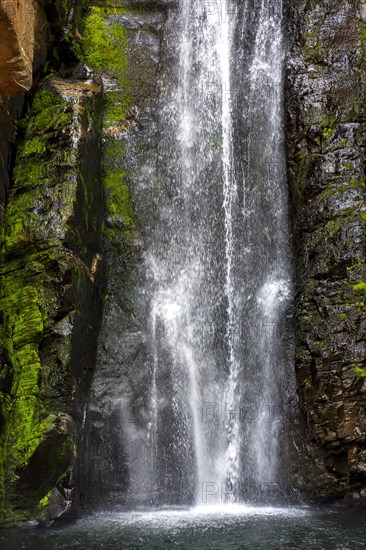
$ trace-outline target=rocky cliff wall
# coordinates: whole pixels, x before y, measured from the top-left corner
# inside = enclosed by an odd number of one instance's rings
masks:
[[[31,88],[33,80],[33,73],[45,63],[50,38],[48,22],[42,7],[38,2],[31,0],[1,0],[0,7],[0,33],[1,39],[0,62],[0,92],[5,95],[13,95],[26,92]]]
[[[34,88],[43,73],[52,70],[62,73],[66,66],[76,62],[80,48],[80,31],[82,7],[82,0],[0,0],[0,219],[2,216],[11,177],[17,131],[16,122],[22,116],[25,100],[29,97],[27,93]]]
[[[94,366],[104,292],[102,258],[103,191],[101,168],[102,114],[103,104],[102,82],[69,52],[77,48],[76,24],[77,10],[74,3],[72,21],[68,21],[65,5],[44,4],[53,38],[47,60],[53,74],[36,77],[33,70],[28,85],[33,85],[33,93],[26,96],[24,113],[21,117],[24,98],[3,97],[2,152],[2,198],[6,203],[6,212],[1,222],[0,357],[0,520],[11,521],[32,518],[45,521],[74,513],[75,487],[80,486],[80,444],[85,400]],[[16,141],[16,151],[11,155],[11,144]]]
[[[16,154],[4,156],[4,173],[10,184],[3,227],[3,251],[0,308],[2,315],[1,411],[2,416],[0,477],[2,520],[34,518],[46,520],[70,514],[87,499],[92,500],[98,488],[89,485],[98,478],[86,474],[97,464],[101,454],[107,453],[106,474],[100,483],[115,484],[107,461],[115,456],[113,433],[102,429],[95,416],[88,417],[87,443],[93,437],[93,445],[86,447],[81,429],[86,419],[86,396],[95,365],[101,309],[105,298],[105,313],[98,354],[105,382],[121,370],[127,333],[140,325],[129,305],[137,274],[135,264],[140,245],[131,183],[140,181],[138,159],[143,157],[156,138],[151,107],[157,85],[161,27],[165,18],[165,9],[172,4],[171,0],[158,2],[122,1],[115,6],[97,4],[85,6],[70,2],[71,10],[61,9],[64,3],[46,2],[43,7],[48,19],[51,39],[45,73],[38,82],[33,73],[32,94],[26,97],[25,113],[16,124],[17,134],[13,134],[15,116],[9,110],[5,113],[10,127],[3,126],[9,140],[16,140]],[[102,421],[109,425],[108,411],[104,410]],[[105,271],[108,279],[107,293],[103,284]],[[122,462],[119,458],[112,463],[119,469]],[[16,101],[5,97],[5,102]]]
[[[147,315],[146,298],[141,291],[143,277],[143,240],[149,232],[149,208],[154,205],[159,193],[159,182],[155,176],[158,157],[159,137],[158,132],[160,63],[170,63],[164,56],[163,33],[168,15],[166,11],[174,2],[158,0],[154,2],[124,2],[117,7],[93,7],[86,20],[86,44],[88,63],[102,70],[105,94],[103,156],[103,175],[106,211],[105,226],[105,259],[108,276],[107,293],[98,348],[97,366],[90,393],[87,412],[85,436],[86,465],[83,490],[84,500],[87,506],[120,504],[125,493],[129,504],[136,501],[132,486],[128,492],[128,450],[123,434],[133,413],[138,419],[138,425],[145,425],[148,418],[146,396],[149,392],[151,360],[147,353],[146,336]],[[137,444],[146,431],[136,428],[135,440]],[[111,40],[105,45],[102,41],[106,31]],[[129,410],[127,396],[132,399],[134,411]],[[142,466],[141,477],[146,474]]]
[[[355,502],[366,496],[366,356],[365,338],[366,318],[366,226],[365,177],[366,113],[365,109],[366,73],[366,3],[356,0],[288,1],[288,36],[290,48],[288,55],[286,97],[288,173],[292,205],[297,282],[295,311],[297,335],[296,366],[305,440],[304,469],[298,480],[301,490],[312,497],[324,498],[343,497]]]
[[[0,443],[2,450],[0,464],[0,492],[2,516],[11,519],[34,517],[45,519],[58,516],[71,506],[75,482],[76,461],[86,389],[95,360],[101,293],[101,256],[102,192],[100,168],[100,132],[101,86],[90,76],[84,80],[51,78],[45,80],[34,96],[26,116],[22,121],[22,137],[18,143],[13,179],[2,229],[1,288],[0,293],[1,327],[1,383],[0,387],[1,421]]]

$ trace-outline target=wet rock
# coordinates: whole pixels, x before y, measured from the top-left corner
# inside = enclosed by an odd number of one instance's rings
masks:
[[[102,193],[100,155],[101,123],[101,83],[90,74],[88,80],[64,80],[57,78],[47,78],[36,92],[21,124],[22,129],[14,166],[14,182],[11,188],[2,229],[2,245],[0,307],[1,316],[0,343],[1,354],[0,387],[1,421],[0,444],[3,450],[0,461],[0,499],[1,519],[24,518],[52,519],[70,510],[75,477],[77,444],[80,438],[84,401],[95,359],[103,292],[101,263],[95,259],[101,257]]]
[[[0,221],[4,213],[4,208],[10,181],[10,171],[12,163],[12,158],[11,153],[14,149],[15,137],[15,121],[18,120],[22,112],[24,101],[24,96],[21,95],[13,97],[0,96]]]
[[[144,209],[149,200],[146,196],[146,175],[141,168],[151,159],[152,166],[156,159],[158,141],[155,124],[159,81],[159,65],[162,61],[162,30],[166,22],[165,8],[172,2],[122,2],[123,7],[104,8],[102,14],[97,7],[86,20],[86,57],[88,66],[100,71],[104,87],[103,162],[106,216],[105,235],[105,257],[108,273],[108,287],[98,348],[98,364],[92,384],[86,418],[85,443],[85,455],[88,466],[84,471],[83,494],[87,506],[119,504],[129,498],[133,492],[129,476],[130,444],[141,449],[141,438],[145,438],[148,420],[147,407],[151,381],[151,361],[146,348],[146,297],[135,289],[142,287],[140,267],[143,261],[141,254],[141,243],[149,222],[144,216]],[[103,59],[98,59],[92,54],[98,46],[92,29],[95,24],[110,38],[109,50]],[[132,434],[130,443],[126,437],[127,430]],[[141,476],[147,475],[142,464]]]
[[[301,398],[306,461],[303,482],[309,495],[329,498],[342,496],[366,485],[364,448],[366,441],[366,395],[365,391],[366,361],[364,334],[366,320],[365,297],[366,262],[365,245],[366,233],[365,168],[365,114],[364,23],[360,23],[365,3],[340,0],[329,2],[325,0],[316,3],[300,2],[287,5],[292,44],[287,67],[286,94],[288,170],[292,209],[297,279],[296,322],[297,336],[296,368]]]
[[[362,2],[361,3],[359,10],[360,8],[360,18],[362,22],[366,22],[366,3]]]

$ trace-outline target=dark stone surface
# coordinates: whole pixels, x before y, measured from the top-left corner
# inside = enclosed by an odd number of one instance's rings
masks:
[[[13,97],[0,96],[0,221],[3,216],[6,199],[10,181],[10,176],[14,159],[12,155],[14,151],[16,129],[15,128],[15,123],[21,115],[24,102],[24,95]]]
[[[287,151],[297,274],[297,288],[295,309],[297,334],[296,364],[304,434],[304,469],[298,480],[299,485],[310,497],[335,498],[347,494],[347,502],[358,502],[366,483],[366,357],[365,338],[366,316],[365,299],[366,281],[365,124],[365,49],[366,27],[361,15],[364,4],[353,0],[323,0],[316,2],[287,3],[290,49],[288,56],[286,79]]]
[[[124,497],[133,497],[133,487],[129,487],[128,468],[128,450],[123,430],[129,430],[132,421],[135,428],[135,444],[146,434],[147,410],[151,379],[151,361],[146,348],[146,296],[136,290],[143,286],[141,268],[143,260],[141,253],[142,240],[148,231],[148,217],[146,213],[151,201],[147,195],[147,185],[157,158],[158,137],[156,124],[158,104],[159,66],[161,62],[162,34],[167,15],[159,2],[149,3],[148,10],[124,7],[104,16],[107,22],[112,21],[125,38],[125,47],[116,44],[119,57],[126,60],[126,70],[121,84],[120,75],[106,64],[103,74],[105,93],[103,166],[106,208],[105,259],[108,276],[107,295],[98,347],[98,363],[91,390],[87,414],[85,444],[85,460],[88,465],[84,472],[83,499],[86,507],[121,503]],[[125,111],[119,119],[115,112],[115,105],[121,105]],[[123,207],[119,203],[119,194],[124,189]]]

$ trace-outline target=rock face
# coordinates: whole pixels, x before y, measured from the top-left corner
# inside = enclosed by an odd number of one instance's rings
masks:
[[[6,95],[21,94],[30,89],[33,81],[33,71],[41,66],[46,59],[49,37],[47,18],[38,2],[31,0],[1,0],[0,9],[0,93]]]
[[[92,67],[101,70],[105,91],[103,145],[102,150],[106,213],[105,236],[105,259],[108,276],[107,296],[98,348],[97,367],[91,389],[86,419],[86,464],[83,488],[83,498],[86,506],[120,503],[122,494],[128,486],[128,451],[121,434],[129,421],[126,404],[131,396],[135,404],[135,415],[145,423],[145,404],[143,396],[149,394],[149,377],[151,358],[147,357],[145,338],[146,321],[145,298],[135,290],[141,286],[141,242],[148,229],[147,204],[154,199],[147,196],[146,178],[151,180],[158,147],[157,125],[159,64],[162,60],[161,47],[162,29],[166,21],[165,7],[168,2],[133,3],[122,7],[94,7],[85,21],[86,62]],[[130,373],[132,369],[140,381],[135,386]],[[141,434],[136,430],[136,442]],[[131,492],[128,497],[135,498]]]
[[[16,123],[22,114],[26,92],[39,80],[48,55],[50,65],[55,69],[70,62],[70,56],[75,63],[75,56],[72,49],[77,49],[80,36],[78,28],[81,22],[81,0],[18,0],[1,0],[0,5],[0,220],[2,217],[13,166],[16,136]]]
[[[322,0],[317,2],[288,2],[289,39],[291,45],[288,57],[286,94],[288,171],[292,204],[297,281],[297,296],[295,308],[297,334],[296,365],[306,444],[304,451],[308,468],[299,477],[300,487],[311,496],[334,498],[349,494],[357,501],[366,483],[366,355],[365,339],[366,317],[366,255],[365,150],[366,140],[365,111],[366,71],[364,63],[366,48],[365,2],[350,0]]]
[[[34,517],[46,519],[59,516],[71,507],[75,482],[77,445],[81,438],[80,433],[85,395],[95,359],[101,302],[101,255],[102,193],[100,167],[100,118],[101,86],[87,73],[84,80],[47,78],[34,96],[26,117],[22,122],[23,137],[18,146],[14,170],[14,180],[10,193],[2,230],[1,289],[0,298],[1,324],[0,340],[1,350],[0,385],[1,420],[0,445],[0,507],[3,519]]]
[[[20,95],[13,97],[0,96],[0,220],[2,219],[4,212],[4,208],[10,181],[11,162],[12,160],[11,152],[14,148],[15,135],[15,121],[19,119],[21,115],[24,103],[24,95]]]

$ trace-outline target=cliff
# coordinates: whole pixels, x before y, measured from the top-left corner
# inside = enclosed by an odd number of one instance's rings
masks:
[[[291,197],[297,279],[295,312],[296,320],[296,368],[301,405],[305,446],[304,474],[299,475],[300,489],[312,497],[323,498],[344,497],[355,502],[366,496],[366,362],[365,334],[366,318],[365,299],[366,281],[365,124],[365,102],[366,6],[364,2],[344,0],[289,3],[288,12],[290,49],[287,62],[286,97],[288,173]]]
[[[4,95],[3,154],[3,201],[6,197],[6,211],[1,224],[1,278],[0,301],[1,318],[0,339],[1,356],[0,377],[1,429],[0,434],[0,518],[9,521],[31,518],[46,520],[73,512],[74,490],[79,478],[77,457],[80,453],[81,430],[88,385],[95,361],[103,294],[102,246],[103,196],[101,168],[102,108],[102,89],[100,80],[82,65],[73,63],[73,69],[59,64],[58,74],[46,75],[40,80],[31,96],[26,97],[24,114],[20,113],[24,98],[17,100]],[[11,46],[18,47],[24,54],[27,77],[19,77],[20,58],[10,70],[14,79],[9,78],[1,91],[7,93],[20,91],[15,84],[21,82],[24,89],[34,85],[32,64],[34,42],[29,39],[27,54],[14,38]],[[18,25],[15,13],[13,25],[6,28],[10,34],[1,36],[10,41],[15,28],[21,39],[38,31],[33,19],[22,20],[25,26]],[[65,22],[64,14],[57,19],[50,19],[49,29],[54,31],[51,44],[59,44],[66,40],[66,30],[61,32],[61,22]],[[55,51],[49,53],[50,62],[57,66]],[[14,154],[10,143],[16,139],[17,146]],[[6,187],[10,180],[10,189],[6,196]],[[49,14],[58,15],[55,7]]]

